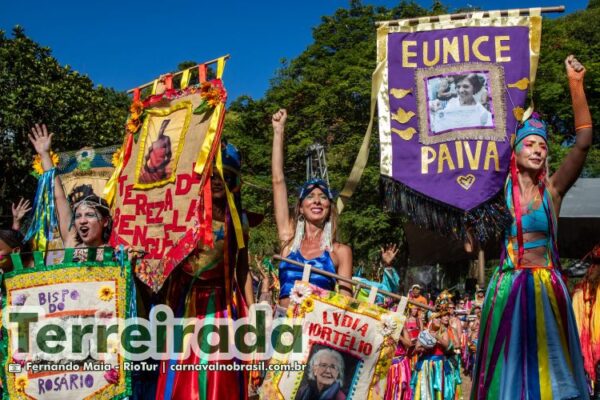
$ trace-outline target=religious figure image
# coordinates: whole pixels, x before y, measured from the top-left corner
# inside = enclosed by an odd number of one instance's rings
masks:
[[[171,168],[169,167],[172,157],[171,141],[170,137],[165,134],[165,130],[171,120],[166,118],[162,123],[157,138],[149,147],[144,160],[145,161],[139,176],[139,183],[147,184],[152,183],[159,182],[169,177],[171,173]]]

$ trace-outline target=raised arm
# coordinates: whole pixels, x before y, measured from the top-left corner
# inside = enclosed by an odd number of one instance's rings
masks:
[[[395,244],[393,243],[389,243],[385,247],[380,247],[381,255],[382,262],[384,267],[392,267],[393,262],[396,256],[399,251],[399,247]]]
[[[574,115],[574,119],[576,135],[576,141],[573,148],[569,152],[557,170],[550,179],[550,188],[552,191],[559,209],[562,199],[566,193],[578,178],[583,168],[587,155],[589,149],[592,143],[592,121],[584,89],[583,81],[586,69],[573,55],[569,55],[565,61],[566,71],[568,77]]]
[[[239,249],[238,254],[236,270],[236,278],[239,287],[242,292],[248,307],[255,303],[254,296],[252,284],[252,279],[250,273],[248,254],[247,248],[244,248],[240,250]]]
[[[434,318],[431,323],[429,329],[430,332],[444,350],[448,350],[451,342],[448,333],[447,329],[443,331],[440,322],[439,318]]]
[[[61,237],[62,237],[65,247],[73,247],[75,244],[75,232],[72,226],[72,212],[63,189],[60,179],[56,177],[54,188],[54,193]],[[54,168],[51,158],[51,141],[54,133],[49,134],[46,125],[35,124],[31,131],[29,138],[38,154],[40,155],[42,164],[44,171],[48,171]]]
[[[287,113],[285,109],[281,109],[272,116],[272,122],[274,134],[273,138],[272,161],[272,179],[274,202],[274,210],[278,233],[279,241],[284,242],[289,241],[294,235],[292,224],[290,220],[287,192],[283,167],[284,151],[284,128],[287,117]]]
[[[21,229],[21,224],[22,220],[26,213],[32,209],[30,201],[25,199],[21,198],[18,204],[12,203],[12,217],[13,215],[12,229],[18,231]]]
[[[337,258],[337,274],[348,279],[352,279],[353,265],[353,260],[352,251],[350,247],[339,243],[335,243],[334,246],[335,257]],[[340,293],[348,296],[352,296],[352,286],[348,283],[339,281],[338,284]]]
[[[406,327],[404,327],[401,332],[400,338],[399,342],[407,349],[414,346],[414,345],[406,329]]]

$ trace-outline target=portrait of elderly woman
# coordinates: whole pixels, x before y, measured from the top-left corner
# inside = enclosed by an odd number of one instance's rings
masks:
[[[346,395],[342,390],[344,385],[345,371],[345,363],[344,358],[338,351],[323,347],[314,352],[312,356],[309,360],[308,365],[301,384],[296,396],[294,400],[346,400]]]
[[[427,85],[430,129],[432,133],[440,133],[454,129],[467,129],[493,127],[494,126],[492,101],[490,97],[489,79],[485,73],[477,73],[459,74],[428,78]]]

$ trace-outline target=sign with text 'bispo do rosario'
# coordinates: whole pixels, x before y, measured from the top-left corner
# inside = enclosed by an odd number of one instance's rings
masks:
[[[36,266],[32,268],[23,268],[18,254],[13,257],[14,270],[4,275],[5,295],[2,300],[2,339],[0,343],[1,370],[4,398],[39,400],[90,399],[119,399],[131,394],[131,384],[128,364],[119,350],[121,336],[117,321],[130,317],[131,307],[132,280],[128,262],[114,262],[112,248],[100,249],[66,249],[63,263],[55,265],[44,265],[41,254],[36,255]]]

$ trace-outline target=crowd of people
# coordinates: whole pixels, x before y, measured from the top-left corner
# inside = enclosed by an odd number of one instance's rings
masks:
[[[386,399],[426,399],[431,398],[458,399],[463,397],[462,387],[463,377],[470,377],[477,344],[484,290],[480,289],[475,297],[467,293],[462,296],[458,293],[452,294],[447,290],[442,291],[435,299],[428,302],[436,310],[427,312],[412,304],[408,308],[408,314],[397,350],[389,373]],[[409,294],[409,298],[420,303],[426,298],[421,295],[421,286],[415,283]]]
[[[460,399],[462,379],[473,379],[472,398],[590,398],[569,294],[559,272],[559,260],[556,248],[556,221],[561,201],[580,173],[592,140],[591,118],[583,90],[584,67],[571,55],[565,62],[571,90],[577,135],[574,147],[554,175],[546,176],[547,128],[536,114],[517,128],[510,171],[506,186],[506,204],[514,220],[505,237],[505,254],[487,289],[480,289],[472,296],[444,291],[434,298],[426,298],[417,283],[410,290],[407,317],[387,379],[386,399]],[[211,181],[214,247],[196,249],[171,276],[162,294],[139,306],[146,310],[158,301],[172,307],[175,317],[216,318],[239,318],[246,314],[249,304],[272,301],[274,315],[283,315],[290,302],[290,293],[295,281],[302,279],[303,269],[290,262],[281,262],[277,270],[261,268],[259,291],[254,293],[247,248],[237,248],[232,240],[233,226],[226,191],[234,193],[237,209],[242,210],[240,192],[241,154],[233,145],[223,141],[221,148],[223,171],[212,170]],[[281,108],[272,118],[273,131],[272,176],[275,219],[283,257],[351,279],[353,274],[352,249],[337,240],[337,214],[333,193],[325,181],[314,178],[302,184],[291,213],[284,173],[284,132],[287,112]],[[50,157],[53,134],[43,125],[34,125],[29,139],[41,159],[45,174],[41,177],[52,191],[60,234],[66,247],[75,247],[77,259],[87,259],[86,249],[108,246],[112,225],[110,207],[95,193],[65,193]],[[176,372],[164,367],[166,371],[148,379],[157,385],[134,377],[133,398],[180,399],[248,398],[249,374],[236,371],[194,371]],[[5,273],[13,268],[11,253],[22,252],[25,266],[32,266],[32,261],[27,242],[19,231],[22,218],[31,209],[28,201],[22,200],[13,205],[14,222],[10,229],[0,230],[0,265]],[[330,390],[336,380],[335,355],[324,352],[310,369],[324,369],[332,384],[304,389],[301,399],[340,399],[346,396],[340,389]],[[310,284],[351,296],[354,289],[348,283],[318,274],[310,274]],[[473,87],[481,89],[481,77],[456,77],[457,99],[472,99]],[[163,362],[194,364],[202,361],[192,353],[188,358]],[[247,218],[243,218],[244,236],[249,238]],[[133,263],[140,253],[129,248]],[[99,261],[104,253],[96,252]]]

